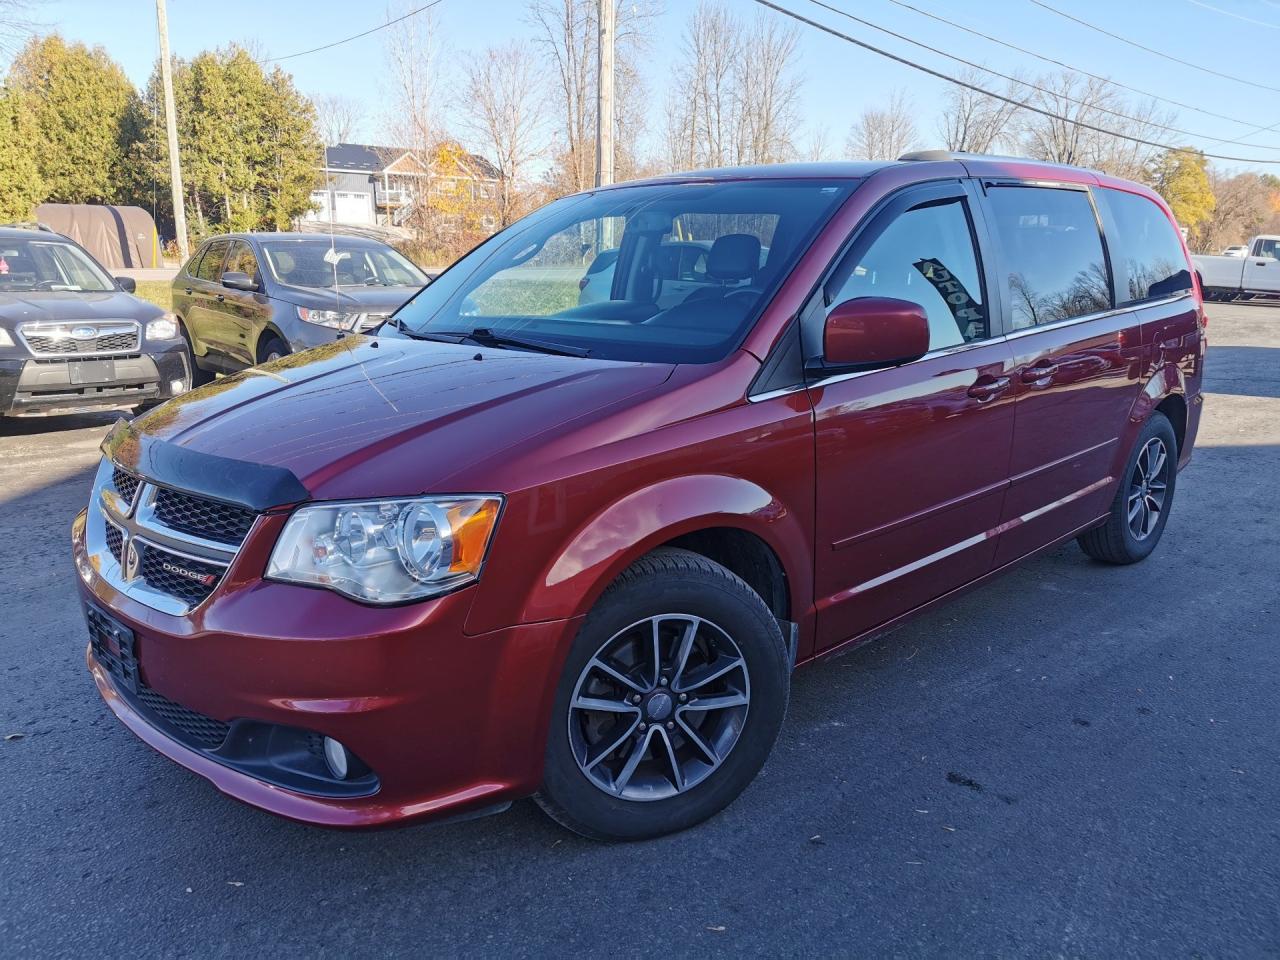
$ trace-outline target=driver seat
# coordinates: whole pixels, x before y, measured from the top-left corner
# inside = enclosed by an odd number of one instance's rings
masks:
[[[721,299],[731,291],[722,285],[731,282],[749,281],[756,274],[760,263],[761,243],[757,237],[747,234],[725,234],[715,240],[707,255],[706,270],[708,276],[719,281],[721,285],[704,287],[694,291],[686,297],[683,304],[706,299]]]

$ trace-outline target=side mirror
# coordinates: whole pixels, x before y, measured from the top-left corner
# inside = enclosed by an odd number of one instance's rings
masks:
[[[136,282],[132,277],[120,276],[113,278],[120,289],[124,292],[131,294],[136,293]]]
[[[259,286],[252,278],[243,272],[230,271],[223,274],[221,280],[222,285],[230,289],[247,292],[254,292],[258,290]]]
[[[896,365],[920,358],[928,352],[930,335],[927,316],[922,306],[912,302],[884,297],[862,297],[845,301],[834,307],[827,316],[823,335],[823,365],[825,369],[840,368],[867,368]]]

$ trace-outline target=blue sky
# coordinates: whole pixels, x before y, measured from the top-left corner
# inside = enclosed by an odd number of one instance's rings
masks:
[[[1050,13],[1028,0],[910,0],[912,5],[1081,68],[1218,113],[1279,125],[1277,131],[1250,134],[1240,125],[1182,109],[1175,125],[1209,137],[1244,138],[1276,148],[1222,146],[1182,136],[1176,138],[1220,153],[1280,158],[1280,94],[1217,77],[1146,54]],[[1058,9],[1185,60],[1280,89],[1275,53],[1280,41],[1280,0],[1045,0]],[[169,0],[171,46],[180,57],[232,42],[250,42],[266,56],[279,56],[327,43],[374,26],[416,5],[416,0],[365,3],[344,0]],[[926,145],[935,145],[934,124],[944,83],[802,26],[801,50],[802,100],[806,136],[819,127],[828,128],[832,156],[838,155],[849,127],[860,111],[899,87],[908,91],[919,113],[918,125]],[[154,0],[45,0],[34,7],[37,18],[69,37],[104,46],[138,84],[144,83],[156,56]],[[379,141],[386,93],[383,31],[332,50],[285,61],[300,89],[309,94],[344,94],[368,105],[363,137]],[[831,4],[900,33],[1003,72],[1049,70],[1049,66],[894,5],[890,0],[828,0]],[[470,51],[532,36],[523,0],[444,0],[434,9],[442,46],[457,64]],[[646,66],[653,104],[662,104],[670,69],[679,54],[681,32],[696,0],[666,0]],[[804,0],[784,0],[785,5],[834,27],[947,72],[960,70],[957,64],[826,12]],[[747,0],[728,0],[748,15],[758,8]],[[1256,168],[1280,173],[1280,164]]]

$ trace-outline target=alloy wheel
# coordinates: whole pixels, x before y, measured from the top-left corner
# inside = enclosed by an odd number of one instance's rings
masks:
[[[750,681],[746,661],[736,643],[724,630],[708,620],[685,614],[664,614],[639,621],[618,632],[602,645],[579,675],[568,709],[568,732],[571,749],[582,773],[599,789],[624,800],[643,801],[661,800],[693,789],[721,766],[740,738],[750,703]]]
[[[1155,531],[1165,504],[1171,463],[1165,443],[1160,437],[1152,437],[1144,446],[1137,458],[1130,482],[1127,501],[1129,530],[1136,540],[1143,541]]]

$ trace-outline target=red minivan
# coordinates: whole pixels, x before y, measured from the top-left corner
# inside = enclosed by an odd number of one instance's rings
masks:
[[[91,639],[87,662],[107,704],[141,739],[235,798],[298,821],[351,828],[492,812],[530,794],[560,823],[591,838],[637,839],[686,828],[724,808],[758,773],[780,732],[794,666],[820,660],[1068,538],[1108,564],[1141,561],[1159,542],[1200,421],[1205,318],[1185,248],[1165,204],[1147,188],[1089,171],[1034,162],[930,152],[887,164],[788,165],[697,173],[609,187],[557,200],[476,247],[370,336],[356,335],[212,383],[111,431],[87,510],[73,524],[73,547]],[[612,260],[607,294],[580,304],[580,283],[598,256]]]

